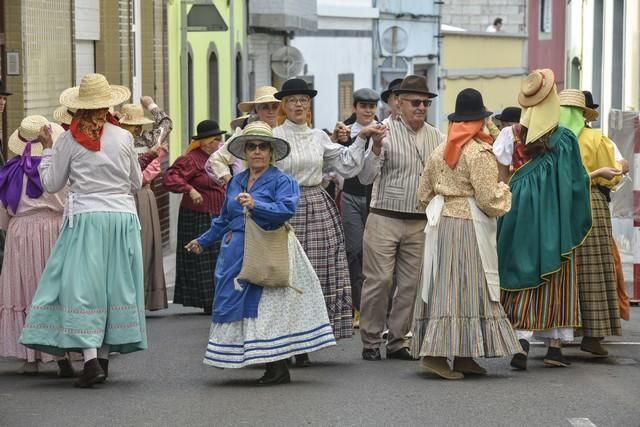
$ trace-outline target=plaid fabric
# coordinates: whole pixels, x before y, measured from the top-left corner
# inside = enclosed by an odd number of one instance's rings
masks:
[[[559,328],[573,328],[580,327],[580,312],[577,282],[577,273],[575,263],[575,257],[571,256],[570,260],[562,262],[560,270],[549,277],[547,282],[535,288],[511,292],[501,291],[501,302],[514,329],[540,331]]]
[[[209,229],[212,217],[208,214],[180,208],[177,232],[176,267],[176,275],[174,297],[173,302],[184,306],[199,307],[208,311],[212,309],[214,293],[214,272],[220,246],[219,242],[199,255],[190,254],[184,249],[185,245]]]
[[[616,291],[617,286],[611,241],[612,235],[610,212],[605,196],[596,188],[592,186],[591,191],[593,224],[592,229],[582,246],[576,250],[576,261],[578,273],[579,296],[582,321],[582,334],[587,337],[604,337],[612,335],[621,335],[620,316]]]
[[[345,241],[339,213],[332,199],[320,186],[315,187],[300,187],[301,195],[297,210],[290,222],[296,234],[320,281],[326,304],[330,322],[336,339],[347,338],[353,336],[352,317],[352,300],[348,266],[345,249]]]

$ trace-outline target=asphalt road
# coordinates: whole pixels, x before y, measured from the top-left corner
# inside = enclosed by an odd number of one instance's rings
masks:
[[[194,310],[172,305],[169,310],[150,314],[148,318],[149,351],[112,357],[108,382],[91,390],[73,389],[71,380],[56,379],[54,365],[45,366],[38,377],[23,377],[14,373],[20,363],[0,359],[0,426],[216,426],[239,425],[284,426],[316,425],[528,426],[640,426],[640,307],[632,308],[633,321],[624,323],[625,335],[615,340],[636,344],[610,344],[611,357],[596,360],[573,346],[565,349],[573,366],[565,369],[543,368],[544,348],[534,345],[528,372],[515,372],[509,368],[507,359],[480,360],[489,371],[489,376],[449,382],[421,373],[418,362],[391,361],[369,362],[361,361],[359,338],[343,341],[336,347],[312,354],[313,368],[292,370],[292,384],[267,388],[254,387],[254,380],[262,375],[262,369],[220,370],[201,364],[210,320]]]

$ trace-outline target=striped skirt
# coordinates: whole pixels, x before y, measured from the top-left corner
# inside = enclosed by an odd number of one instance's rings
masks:
[[[345,239],[340,217],[334,202],[320,186],[314,187],[300,187],[301,195],[296,212],[290,222],[295,232],[320,281],[331,325],[336,339],[347,338],[353,336],[351,286],[345,248]]]
[[[562,262],[560,270],[549,277],[549,281],[542,285],[535,288],[509,292],[501,291],[501,301],[514,329],[532,331],[543,331],[561,328],[575,328],[581,325],[576,269],[573,254],[570,260]]]
[[[176,272],[174,298],[173,302],[184,306],[197,307],[210,311],[212,307],[214,294],[214,273],[220,245],[218,241],[210,248],[205,249],[199,256],[187,252],[184,248],[190,241],[198,237],[210,228],[212,217],[208,214],[180,208],[177,230],[176,265]]]
[[[581,247],[576,250],[576,261],[578,276],[580,308],[582,319],[582,334],[587,337],[602,337],[621,334],[620,316],[616,290],[617,284],[611,240],[612,234],[610,211],[605,197],[597,188],[591,187],[592,207],[592,229]]]
[[[460,357],[502,357],[522,351],[513,329],[500,303],[491,301],[476,239],[472,220],[447,217],[442,217],[439,224],[437,244],[438,255],[435,278],[426,302],[422,300],[422,283],[417,294],[413,325],[413,340],[411,349],[413,356]],[[433,274],[430,270],[422,274]]]
[[[264,288],[260,300],[256,317],[225,323],[212,323],[203,364],[223,368],[237,368],[285,359],[294,355],[312,352],[336,344],[329,321],[319,281],[299,242],[291,232],[289,238],[289,266],[290,282],[299,287],[302,293],[290,288]],[[228,286],[234,286],[229,281]]]

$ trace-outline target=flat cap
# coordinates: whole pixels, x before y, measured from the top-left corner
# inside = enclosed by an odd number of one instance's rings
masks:
[[[377,103],[380,98],[379,94],[373,90],[368,88],[362,88],[357,90],[353,94],[353,102],[355,103],[359,102],[372,103]]]

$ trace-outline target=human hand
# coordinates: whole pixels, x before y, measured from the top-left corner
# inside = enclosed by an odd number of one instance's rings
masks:
[[[149,96],[142,96],[140,99],[140,101],[142,105],[145,109],[149,110],[152,108],[150,108],[154,102],[153,98]]]
[[[226,174],[228,175],[225,175],[221,177],[222,181],[226,184],[228,184],[232,177],[230,174]]]
[[[622,175],[622,171],[615,168],[609,167],[602,167],[592,172],[590,175],[591,178],[600,177],[605,178],[603,179],[610,180],[614,178],[614,177]]]
[[[202,196],[196,189],[192,188],[189,192],[189,195],[194,204],[198,205],[202,203],[203,202],[203,198]]]
[[[386,135],[387,127],[380,123],[374,123],[364,128],[359,132],[358,136],[363,139],[366,139],[370,137],[376,138],[381,140]]]
[[[186,250],[197,255],[201,254],[203,251],[203,249],[196,239],[190,241],[185,247]]]
[[[244,208],[251,209],[254,207],[254,201],[249,193],[239,193],[236,197],[236,201],[244,207]]]
[[[342,122],[337,122],[331,137],[332,141],[344,143],[348,142],[349,134],[349,128]]]
[[[43,148],[52,148],[53,144],[53,140],[51,135],[52,131],[50,125],[46,125],[42,126],[38,135],[37,140],[42,144]]]

